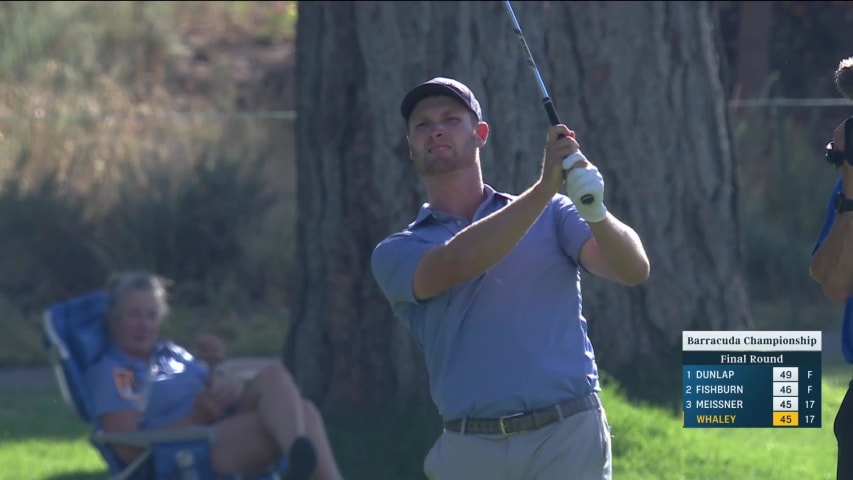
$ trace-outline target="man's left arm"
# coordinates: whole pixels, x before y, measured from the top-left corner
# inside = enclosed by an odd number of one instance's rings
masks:
[[[588,272],[603,278],[626,285],[637,285],[646,281],[650,273],[650,263],[639,235],[630,227],[608,212],[603,220],[589,224],[592,235],[580,249],[580,263]]]
[[[603,203],[604,193],[604,180],[597,168],[585,158],[571,166],[566,175],[566,194],[573,202],[578,214],[588,225],[592,235],[582,246],[578,255],[580,265],[594,275],[626,285],[637,285],[646,281],[650,273],[650,264],[641,240],[636,232],[609,212]],[[583,203],[583,199],[588,193],[595,199],[590,203]]]

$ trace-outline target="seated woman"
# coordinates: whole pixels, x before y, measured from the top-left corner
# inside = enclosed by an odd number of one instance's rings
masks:
[[[218,474],[249,477],[267,472],[283,455],[289,462],[287,480],[341,479],[320,414],[313,404],[302,397],[293,379],[280,363],[270,363],[246,384],[213,377],[208,366],[196,360],[184,349],[160,338],[160,325],[168,309],[166,288],[158,276],[146,273],[124,273],[111,278],[107,286],[108,304],[107,321],[110,343],[102,359],[86,372],[86,382],[93,395],[94,412],[106,432],[123,432],[147,429],[159,429],[193,425],[213,425],[216,441],[212,444],[210,453],[213,470]],[[214,364],[224,359],[224,348],[218,339],[207,337],[199,343],[202,357]],[[130,462],[142,451],[133,447],[115,447],[116,453],[123,462]]]

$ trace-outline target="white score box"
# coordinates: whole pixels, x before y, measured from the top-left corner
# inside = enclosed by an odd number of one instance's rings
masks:
[[[798,391],[798,382],[773,382],[773,397],[797,397],[799,392]]]
[[[748,351],[782,352],[799,351],[813,351],[820,352],[822,348],[822,331],[682,331],[682,351],[723,351],[727,352]]]
[[[773,397],[773,411],[798,411],[798,399],[790,397]]]
[[[798,367],[773,367],[773,382],[798,382]]]

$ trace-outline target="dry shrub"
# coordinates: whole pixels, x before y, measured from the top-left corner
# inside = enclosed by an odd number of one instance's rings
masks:
[[[189,303],[211,301],[254,302],[287,298],[283,290],[289,266],[291,226],[282,213],[289,198],[282,187],[294,181],[270,174],[281,171],[282,130],[291,129],[290,121],[233,115],[236,98],[257,73],[227,46],[278,41],[292,34],[293,2],[0,2],[0,177],[0,248],[14,258],[0,263],[0,293],[24,309],[41,308],[47,302],[98,287],[106,272],[127,267],[155,269],[178,281],[180,298]]]

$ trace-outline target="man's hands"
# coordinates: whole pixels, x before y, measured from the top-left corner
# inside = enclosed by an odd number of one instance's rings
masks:
[[[548,131],[541,176],[542,181],[555,193],[559,191],[563,184],[564,179],[563,164],[563,159],[580,150],[579,145],[575,138],[575,132],[570,130],[565,125],[561,124],[550,127]]]
[[[575,205],[580,216],[589,223],[598,223],[605,219],[607,210],[603,202],[604,190],[604,180],[598,169],[586,159],[575,163],[567,173],[566,178],[566,193]],[[585,205],[581,200],[586,194],[592,194],[594,201]]]
[[[566,193],[575,205],[581,217],[589,223],[596,223],[602,221],[606,216],[607,211],[603,202],[604,190],[604,180],[597,168],[587,160],[579,160],[569,167],[564,174],[563,160],[570,155],[580,150],[579,145],[575,137],[575,132],[561,124],[549,128],[542,174],[542,181],[554,189],[555,194],[559,190],[565,180]],[[589,193],[595,198],[591,204],[583,204],[581,198]]]

